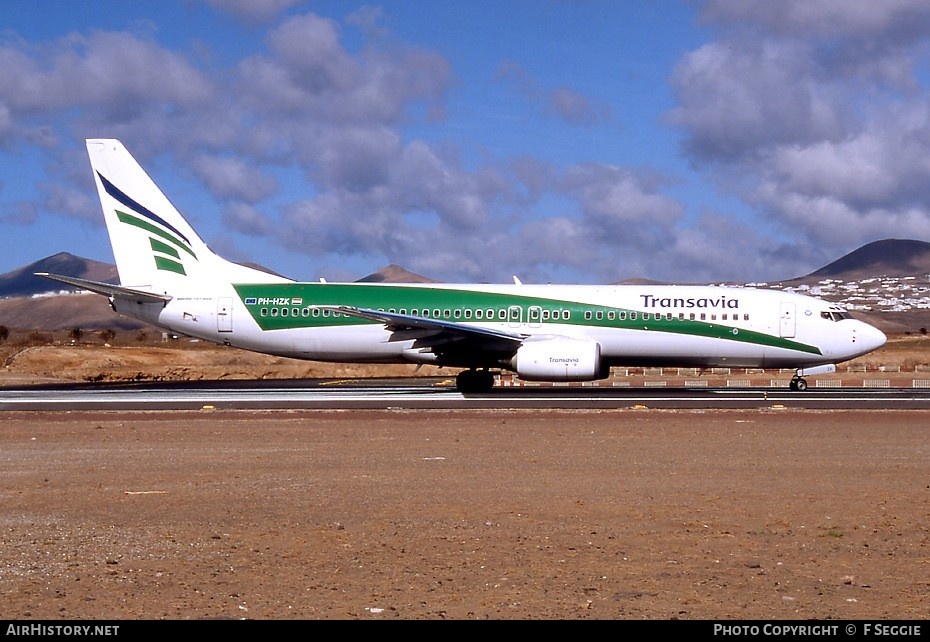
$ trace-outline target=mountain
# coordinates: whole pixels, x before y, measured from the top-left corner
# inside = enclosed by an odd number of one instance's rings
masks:
[[[409,271],[395,264],[391,264],[371,274],[357,280],[357,282],[364,283],[435,283],[436,281],[415,273]]]
[[[930,275],[930,243],[918,240],[886,239],[870,243],[811,273],[804,278],[827,278],[851,281],[884,276],[890,277],[921,276]]]
[[[118,283],[118,277],[115,265],[87,259],[65,252],[61,252],[7,273],[0,275],[0,298],[16,296],[31,296],[56,291],[69,290],[74,291],[78,289],[34,275],[37,272],[46,272],[104,282]]]

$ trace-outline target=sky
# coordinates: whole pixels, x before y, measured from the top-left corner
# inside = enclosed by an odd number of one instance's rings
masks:
[[[388,0],[368,4],[343,0],[3,0],[0,11],[0,274],[62,251],[100,261],[113,262],[84,144],[86,138],[119,138],[216,253],[235,261],[254,262],[297,280],[353,281],[392,263],[439,281],[455,282],[604,283],[636,278],[693,283],[774,281],[805,275],[872,241],[890,238],[930,240],[930,4],[924,0],[628,0]]]

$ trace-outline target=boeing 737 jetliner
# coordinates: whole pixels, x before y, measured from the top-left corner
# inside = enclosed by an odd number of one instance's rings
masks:
[[[240,348],[292,358],[334,362],[431,364],[461,369],[455,382],[462,392],[486,391],[493,386],[495,371],[511,371],[524,380],[563,382],[608,378],[611,366],[645,366],[795,368],[791,389],[805,390],[804,376],[835,371],[835,364],[878,349],[886,340],[883,333],[829,302],[793,293],[751,288],[680,285],[532,285],[440,284],[390,284],[298,282],[233,263],[214,254],[118,140],[94,139],[86,143],[121,283],[116,285],[50,274],[43,276],[107,296],[116,312],[174,332]]]

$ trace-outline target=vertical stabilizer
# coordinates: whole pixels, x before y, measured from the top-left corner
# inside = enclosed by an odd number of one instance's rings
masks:
[[[87,148],[122,286],[160,292],[183,290],[195,282],[199,285],[220,282],[255,282],[285,280],[256,270],[228,262],[213,253],[120,142],[113,139],[87,139]]]

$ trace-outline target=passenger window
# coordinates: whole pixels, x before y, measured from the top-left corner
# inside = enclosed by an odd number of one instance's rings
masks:
[[[614,320],[616,315],[615,311],[611,310],[612,311],[608,311],[607,316],[608,320]]]
[[[591,320],[592,316],[591,311],[585,311],[584,316],[585,319],[587,320]]]
[[[267,312],[267,308],[261,308],[260,312],[260,316],[264,317],[267,316],[268,310]]]
[[[625,311],[621,311],[620,314],[620,320],[626,320],[627,316],[627,314]]]
[[[749,315],[748,313],[743,315],[743,319],[744,321],[748,321],[749,319]]]
[[[564,320],[569,320],[570,318],[570,311],[568,310],[563,310],[562,312],[562,316]]]
[[[483,317],[483,310],[480,309],[476,309],[475,311],[475,315],[476,319],[482,319]]]
[[[603,320],[603,317],[604,315],[602,311],[597,311],[595,316],[597,320]]]
[[[637,313],[636,311],[632,311],[630,314],[630,319],[632,320],[636,320],[637,318]]]

